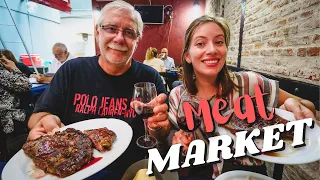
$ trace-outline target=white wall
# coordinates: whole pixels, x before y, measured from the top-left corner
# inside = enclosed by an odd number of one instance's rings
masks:
[[[61,19],[59,41],[67,45],[69,51],[72,55],[77,56],[93,56],[96,54],[95,51],[95,47],[94,36],[89,36],[88,40],[87,42],[83,41],[82,37],[76,34],[82,32],[88,33],[93,35],[94,33],[94,28],[92,16],[91,18],[83,17],[68,17],[70,18],[65,18]]]

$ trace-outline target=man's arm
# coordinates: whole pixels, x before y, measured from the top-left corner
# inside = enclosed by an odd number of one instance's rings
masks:
[[[44,117],[48,115],[52,115],[51,113],[45,112],[39,112],[37,113],[33,113],[30,118],[28,122],[28,128],[31,129]]]

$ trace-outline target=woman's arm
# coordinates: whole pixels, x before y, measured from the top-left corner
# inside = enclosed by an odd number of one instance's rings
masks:
[[[14,92],[21,92],[30,90],[31,86],[31,83],[30,83],[28,78],[17,68],[13,61],[8,60],[6,59],[2,59],[1,64],[4,67],[1,67],[0,72],[0,84],[7,89]]]
[[[309,109],[314,115],[315,117],[316,113],[316,109],[314,105],[311,101],[303,99],[299,97],[293,95],[281,89],[279,89],[279,96],[278,103],[278,107],[285,105],[288,105],[288,102],[290,102],[289,105],[295,102],[292,100],[289,99],[291,98],[293,99],[297,102],[295,103],[299,103]],[[288,101],[287,102],[287,103],[284,102]]]

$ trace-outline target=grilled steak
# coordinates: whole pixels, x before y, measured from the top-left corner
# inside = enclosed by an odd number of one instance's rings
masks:
[[[53,135],[42,136],[34,140],[29,140],[23,145],[23,149],[26,154],[31,158],[32,158],[37,168],[41,169],[48,173],[56,175],[60,177],[65,177],[75,173],[83,166],[89,163],[93,156],[92,142],[91,141],[86,134],[72,128],[69,128],[62,132],[57,132]]]
[[[284,119],[278,115],[274,113],[274,117],[270,120],[266,120],[262,118],[259,114],[257,109],[255,109],[256,114],[256,118],[255,122],[251,123],[249,123],[245,120],[242,120],[235,116],[237,115],[233,114],[233,116],[227,124],[221,125],[220,126],[224,127],[230,131],[233,134],[240,131],[248,131],[250,132],[254,130],[255,129],[263,130],[263,127],[269,126],[277,124],[286,124],[288,121]],[[293,139],[293,132],[291,131],[285,131],[281,133],[281,137],[287,139]],[[268,115],[269,113],[270,115],[270,110],[266,110]],[[263,131],[261,131],[260,136],[264,135],[263,134]]]
[[[112,131],[107,128],[98,128],[100,129],[86,130],[85,129],[84,133],[87,134],[93,143],[96,149],[100,151],[101,152],[108,151],[110,150],[112,145],[116,138],[116,134]]]

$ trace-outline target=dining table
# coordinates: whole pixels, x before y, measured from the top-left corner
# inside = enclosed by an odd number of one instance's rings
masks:
[[[178,80],[178,71],[176,70],[169,70],[165,72],[159,72],[159,73],[165,80],[166,84],[169,88],[169,90],[172,90],[173,86],[172,88],[172,83],[177,80]]]

